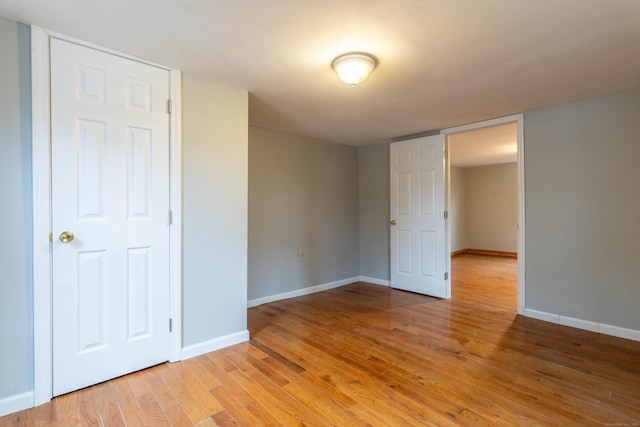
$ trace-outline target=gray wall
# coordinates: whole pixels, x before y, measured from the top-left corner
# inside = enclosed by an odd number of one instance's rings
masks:
[[[0,399],[33,390],[33,306],[32,283],[32,234],[31,143],[30,28],[24,25],[0,18],[0,125],[0,199],[3,203],[0,225],[0,269],[1,273],[0,290]]]
[[[248,104],[248,93],[186,74],[183,74],[183,271],[183,346],[188,346],[246,330],[247,266]]]
[[[449,217],[448,227],[451,227],[451,234],[450,250],[452,252],[470,247],[467,238],[466,220],[465,183],[466,179],[465,168],[451,166],[450,169],[450,194]]]
[[[518,199],[517,163],[502,164],[464,168],[464,195],[465,213],[464,218],[466,226],[465,231],[465,238],[468,248],[512,252],[517,252]]]
[[[358,276],[358,157],[357,148],[249,127],[249,266],[248,299],[252,300]],[[297,257],[298,245],[304,246],[305,256]]]
[[[359,185],[359,225],[360,275],[383,280],[390,280],[389,249],[389,208],[390,204],[389,197],[389,143],[358,147]]]
[[[640,263],[638,259],[640,252],[640,166],[640,89],[580,101],[525,113],[526,257],[526,302],[528,308],[575,318],[640,330]]]

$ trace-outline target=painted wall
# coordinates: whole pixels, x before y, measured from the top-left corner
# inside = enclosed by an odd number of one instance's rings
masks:
[[[390,276],[389,253],[389,244],[390,238],[389,219],[389,173],[389,143],[383,143],[358,147],[359,199],[359,240],[360,262],[360,275],[383,280],[389,280]]]
[[[337,144],[249,127],[249,266],[248,299],[253,300],[359,276],[358,242],[358,156],[356,147]],[[304,246],[304,257],[298,257],[297,247]]]
[[[465,240],[469,248],[511,252],[517,252],[518,214],[517,162],[504,164],[465,168],[464,172],[465,234]]]
[[[3,205],[0,224],[0,278],[0,400],[33,390],[33,346],[32,227],[31,212],[32,208],[31,157],[31,117],[30,28],[0,17],[0,99],[0,145],[2,152],[0,159],[0,199]]]
[[[457,167],[450,167],[450,195],[449,218],[448,226],[451,227],[451,237],[450,248],[452,252],[470,247],[468,243],[467,234],[466,214],[467,210],[466,204],[465,189],[466,177],[465,168]]]
[[[184,73],[183,78],[182,145],[183,157],[183,347],[246,331],[247,276],[248,158],[248,91],[231,88]]]
[[[526,257],[526,302],[528,308],[594,322],[640,330],[640,264],[638,260],[640,240],[640,192],[637,187],[640,182],[640,89],[637,89],[525,113]]]

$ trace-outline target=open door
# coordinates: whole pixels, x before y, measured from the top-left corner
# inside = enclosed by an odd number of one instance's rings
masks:
[[[391,143],[390,150],[390,229],[391,287],[442,298],[450,298],[450,282],[445,271],[446,259],[445,196],[444,165],[444,134]]]

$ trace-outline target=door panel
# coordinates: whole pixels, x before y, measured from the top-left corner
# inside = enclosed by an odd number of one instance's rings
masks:
[[[106,123],[87,120],[77,119],[78,133],[77,137],[78,141],[75,156],[77,160],[78,174],[82,179],[77,179],[78,193],[78,216],[80,220],[103,218],[104,212],[104,167],[105,159],[104,155],[106,134]]]
[[[397,230],[398,251],[397,258],[397,271],[400,273],[411,275],[413,270],[412,269],[412,257],[413,259],[412,250],[412,230]]]
[[[128,301],[128,339],[130,340],[149,336],[150,332],[150,304],[149,285],[150,279],[149,275],[151,247],[144,248],[128,248],[128,275],[127,279]]]
[[[444,298],[448,298],[450,294],[449,283],[444,277],[445,258],[444,179],[444,137],[439,135],[392,143],[390,150],[390,181],[391,253],[391,285],[397,288]]]
[[[426,231],[422,230],[420,233],[421,243],[420,254],[421,252],[421,272],[422,276],[427,277],[434,280],[436,276],[436,264],[437,256],[435,256],[436,252],[436,233],[431,231]]]
[[[400,172],[397,174],[398,184],[398,212],[404,215],[411,215],[412,205],[412,180],[411,173],[407,172]]]
[[[150,189],[150,185],[152,165],[150,164],[151,158],[151,133],[149,129],[144,129],[128,128],[129,151],[128,174],[128,218],[148,218],[149,214],[149,205],[151,198]]]
[[[105,303],[104,292],[105,286],[104,267],[105,251],[88,251],[77,253],[78,272],[77,287],[74,291],[77,295],[78,303],[78,351],[79,353],[105,346],[105,325],[104,319]]]
[[[169,360],[169,116],[166,111],[166,101],[169,97],[169,72],[163,69],[52,38],[51,43],[51,121],[53,265],[53,377],[54,396]],[[65,244],[58,237],[65,230],[76,236]]]

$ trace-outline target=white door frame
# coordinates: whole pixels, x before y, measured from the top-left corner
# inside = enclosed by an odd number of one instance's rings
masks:
[[[170,362],[181,360],[182,334],[182,231],[181,208],[182,204],[181,141],[181,71],[156,64],[56,33],[33,25],[31,29],[32,63],[32,134],[33,234],[33,287],[34,303],[33,308],[34,406],[50,401],[53,395],[52,388],[52,275],[51,226],[51,176],[50,63],[49,43],[52,37],[165,69],[170,72],[170,95],[173,102],[170,118],[170,208],[172,212],[172,225],[170,229],[170,312],[173,326],[170,336]]]
[[[518,181],[518,301],[517,310],[520,315],[525,315],[525,201],[524,151],[524,129],[523,114],[517,114],[480,122],[459,126],[442,130],[441,133],[445,135],[445,146],[448,153],[449,151],[449,135],[453,134],[487,127],[515,122],[517,125],[517,159]],[[446,187],[446,209],[449,210],[450,206],[450,175],[449,156],[447,156],[445,177]],[[451,229],[447,222],[446,239],[447,262],[446,271],[451,271],[451,257],[450,253],[451,235]]]

